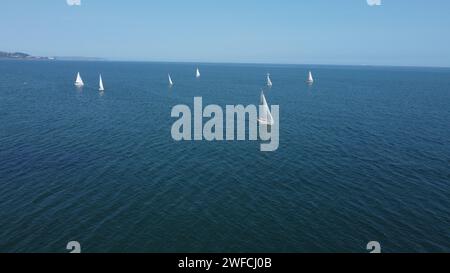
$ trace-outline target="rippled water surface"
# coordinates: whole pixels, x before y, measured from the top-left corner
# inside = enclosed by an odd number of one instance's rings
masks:
[[[67,241],[78,240],[84,252],[365,252],[367,241],[380,241],[384,252],[450,252],[450,70],[433,68],[357,67],[200,64],[201,80],[194,79],[196,64],[93,62],[24,62],[0,61],[0,252],[65,252]],[[274,153],[260,153],[258,142],[174,142],[169,131],[174,120],[170,115],[171,108],[178,104],[193,105],[193,96],[203,96],[203,104],[256,104],[267,72],[272,74],[273,88],[265,93],[269,103],[280,105],[280,148]],[[87,85],[78,91],[72,84],[78,70]],[[317,81],[311,88],[305,84],[308,69],[313,69]],[[102,95],[97,90],[98,75],[101,71],[107,92]],[[175,84],[171,90],[167,86],[167,75],[170,71]]]

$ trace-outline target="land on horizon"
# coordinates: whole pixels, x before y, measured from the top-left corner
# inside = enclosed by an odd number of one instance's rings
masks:
[[[0,59],[10,59],[29,60],[50,60],[54,58],[50,57],[34,56],[26,53],[20,52],[10,52],[0,51]]]
[[[0,59],[24,60],[52,60],[73,61],[103,61],[107,60],[107,59],[95,57],[73,56],[35,56],[31,54],[22,52],[12,52],[0,51]]]

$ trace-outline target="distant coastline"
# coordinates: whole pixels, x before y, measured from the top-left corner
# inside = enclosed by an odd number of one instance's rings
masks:
[[[51,57],[33,56],[29,54],[21,52],[8,52],[0,51],[0,59],[6,59],[25,60],[53,60],[56,58]]]
[[[30,54],[21,52],[10,52],[0,51],[0,60],[6,60],[4,59],[11,60],[50,60],[71,61],[106,61],[106,59],[94,57],[69,56],[52,57],[40,56],[34,56]]]
[[[72,56],[56,56],[58,57],[54,57],[53,56],[54,60],[63,61],[107,61],[107,59],[95,57],[90,57]]]

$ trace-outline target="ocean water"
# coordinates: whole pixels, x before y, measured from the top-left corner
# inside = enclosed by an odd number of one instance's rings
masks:
[[[202,79],[194,79],[196,64],[103,62],[40,62],[0,61],[0,252],[66,252],[67,241],[80,241],[83,252],[365,252],[368,241],[380,241],[383,252],[450,252],[450,69],[430,68],[200,64]],[[269,104],[280,104],[280,148],[274,153],[261,153],[258,142],[174,142],[170,132],[174,120],[170,115],[172,107],[178,104],[193,105],[193,96],[203,96],[203,104],[257,104],[268,71],[275,85],[265,93]],[[72,86],[77,71],[81,72],[86,86],[80,90]],[[308,69],[312,69],[317,81],[313,86],[305,85]],[[97,91],[98,73],[102,73],[106,91],[103,95]],[[167,86],[167,75],[170,71],[175,84],[171,90]]]

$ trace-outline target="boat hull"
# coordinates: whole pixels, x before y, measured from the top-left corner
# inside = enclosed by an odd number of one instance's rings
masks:
[[[266,121],[268,120],[258,119],[259,124],[264,125],[273,125],[274,123],[275,122]]]

